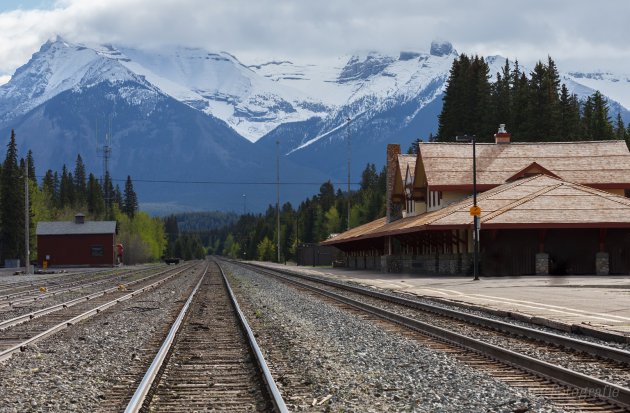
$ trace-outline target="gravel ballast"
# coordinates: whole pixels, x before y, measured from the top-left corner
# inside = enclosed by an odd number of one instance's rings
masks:
[[[71,412],[96,412],[106,397],[108,391],[139,357],[141,350],[157,335],[161,334],[182,305],[194,283],[198,279],[199,271],[189,269],[183,274],[153,290],[121,303],[96,316],[69,328],[29,347],[23,352],[15,354],[8,360],[0,364],[0,412],[48,411]]]
[[[269,362],[278,377],[301,375],[307,378],[301,385],[309,385],[299,390],[310,394],[294,394],[286,384],[283,390],[291,411],[337,411],[378,412],[382,411],[449,412],[477,411],[492,412],[532,411],[541,412],[563,411],[521,389],[516,389],[460,363],[448,355],[431,350],[415,341],[387,330],[269,278],[258,275],[249,270],[226,264],[235,288],[264,352],[268,353]],[[293,360],[287,365],[295,371],[278,371],[280,364],[273,361],[273,352],[268,350],[273,345],[283,346],[283,357]]]

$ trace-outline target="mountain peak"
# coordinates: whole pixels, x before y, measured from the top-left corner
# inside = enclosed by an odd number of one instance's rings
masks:
[[[351,81],[365,80],[381,72],[395,60],[393,57],[384,55],[374,51],[371,51],[366,53],[353,55],[346,64],[339,75],[338,80],[339,83],[343,83]]]
[[[452,54],[454,51],[453,45],[447,41],[442,41],[434,40],[431,44],[430,54],[434,56],[439,56],[437,57],[446,56]]]

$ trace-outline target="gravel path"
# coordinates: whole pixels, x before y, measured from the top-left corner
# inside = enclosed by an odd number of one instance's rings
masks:
[[[303,376],[304,380],[300,384],[309,394],[293,394],[289,386],[285,384],[283,391],[292,411],[378,412],[387,411],[440,412],[506,412],[521,411],[550,412],[563,411],[520,389],[515,389],[459,363],[448,355],[432,351],[414,341],[381,329],[374,324],[351,315],[273,280],[239,267],[227,265],[236,289],[264,351],[274,345],[284,346],[284,356],[294,361],[289,364],[294,371],[274,371],[276,377]],[[278,368],[270,358],[271,369]]]
[[[40,342],[0,364],[0,412],[92,412],[98,409],[112,385],[129,370],[131,364],[139,358],[140,351],[156,334],[160,334],[181,306],[193,284],[198,278],[198,270],[187,270],[183,275],[166,283],[159,288],[122,303],[97,316],[80,323]]]

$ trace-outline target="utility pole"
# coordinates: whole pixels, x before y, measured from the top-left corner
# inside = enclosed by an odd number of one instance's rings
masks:
[[[105,135],[105,141],[103,147],[99,149],[102,155],[103,159],[103,175],[102,182],[104,194],[105,208],[106,217],[110,218],[109,217],[110,208],[111,204],[111,198],[112,194],[110,193],[109,188],[108,182],[106,182],[107,177],[109,177],[109,181],[111,184],[111,177],[109,174],[109,160],[111,156],[112,151],[111,142],[111,117],[110,115],[109,124],[109,131]],[[98,143],[98,119],[96,122],[96,137]]]
[[[476,169],[476,139],[475,135],[470,136],[466,135],[462,136],[456,136],[456,142],[463,142],[472,143],[473,179],[473,207],[470,208],[470,213],[473,217],[473,273],[474,277],[473,280],[478,281],[479,280],[479,247],[480,225],[480,217],[481,211],[477,203]]]
[[[28,171],[29,167],[28,160],[28,156],[25,159],[24,183],[25,199],[25,274],[29,275],[30,271],[30,233],[29,229],[30,225],[29,220],[30,216],[29,211],[29,191],[28,182],[29,178]]]
[[[243,215],[246,215],[246,194],[244,194],[242,195],[243,199]]]
[[[348,157],[348,164],[347,191],[347,230],[350,230],[351,203],[350,196],[350,189],[351,169],[350,171],[351,165],[351,152],[350,129],[350,125],[351,119],[349,116],[346,118],[347,124],[347,135]]]
[[[279,184],[280,180],[279,173],[279,142],[277,139],[276,143],[277,149],[277,188],[277,201],[276,205],[277,225],[277,262],[280,263],[280,258],[281,254],[280,247],[280,213],[279,209],[280,193],[280,189]]]

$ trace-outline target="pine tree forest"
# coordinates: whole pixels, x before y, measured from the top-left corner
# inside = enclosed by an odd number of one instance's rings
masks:
[[[385,167],[378,173],[374,164],[368,164],[362,173],[358,190],[351,192],[349,201],[347,193],[335,188],[330,181],[322,184],[319,189],[319,193],[304,201],[296,208],[289,202],[280,206],[280,261],[295,260],[298,245],[306,243],[317,243],[333,234],[345,231],[348,227],[348,200],[350,205],[350,227],[354,227],[381,217],[385,214]],[[277,261],[277,238],[276,207],[271,204],[263,215],[246,214],[241,216],[236,223],[214,230],[196,235],[208,246],[208,252],[212,254],[223,255],[235,258]],[[167,225],[167,236],[171,234]]]
[[[512,141],[525,142],[599,140],[618,139],[628,142],[630,126],[625,126],[620,114],[610,114],[608,102],[598,90],[581,102],[575,94],[570,94],[566,85],[561,83],[559,72],[552,58],[548,57],[546,62],[539,61],[528,75],[521,69],[517,60],[512,66],[507,59],[500,73],[496,73],[496,82],[490,82],[490,69],[483,57],[462,55],[453,62],[443,100],[443,108],[440,115],[437,135],[429,139],[442,142],[454,141],[457,135],[475,135],[477,142],[491,142],[499,124],[506,124],[507,129],[512,135]]]
[[[0,166],[0,256],[2,260],[19,258],[23,262],[25,243],[24,235],[25,217],[25,191],[24,178],[28,175],[29,208],[29,239],[30,261],[36,259],[37,255],[35,230],[38,221],[72,221],[76,213],[83,212],[88,220],[117,220],[117,241],[123,244],[125,249],[125,263],[130,264],[157,260],[161,258],[166,242],[162,220],[138,211],[138,203],[131,178],[127,178],[124,195],[119,192],[118,184],[115,188],[108,174],[101,180],[97,179],[93,173],[88,173],[80,155],[78,155],[73,169],[63,165],[61,172],[46,170],[39,184],[36,172],[36,161],[29,149],[26,158],[18,159],[18,150],[16,142],[16,134],[12,130],[4,161]],[[28,163],[28,174],[24,174]]]

